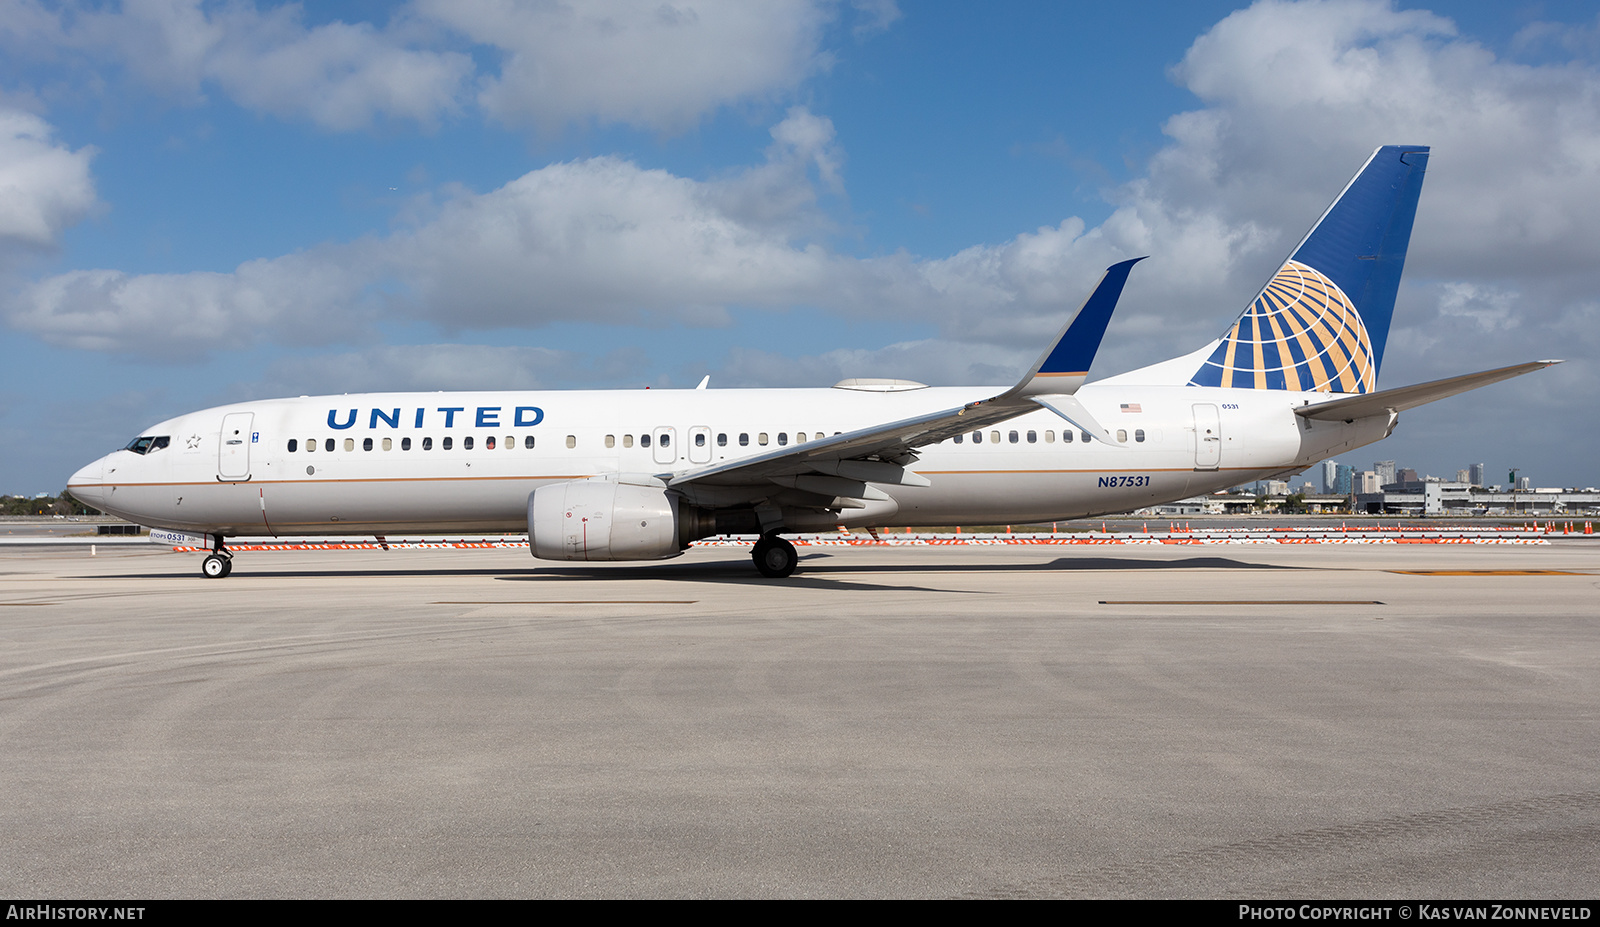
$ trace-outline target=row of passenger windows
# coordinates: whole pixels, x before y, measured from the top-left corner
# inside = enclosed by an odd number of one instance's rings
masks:
[[[952,443],[961,444],[969,439],[973,444],[1003,443],[1002,432],[993,429],[986,437],[983,431],[954,435]],[[397,446],[394,438],[361,438],[361,449],[391,451]],[[644,434],[638,435],[638,446],[648,448],[654,443],[663,448],[671,446],[672,436],[669,432],[655,436]],[[506,436],[501,443],[492,435],[483,439],[484,450],[513,449],[518,445],[515,436]],[[322,440],[322,449],[327,453],[338,449],[340,440],[330,437]],[[696,432],[690,437],[696,447],[705,447],[709,436],[703,432]],[[754,436],[756,446],[768,446],[771,441],[770,433],[758,432]],[[461,440],[461,450],[475,450],[476,436],[464,436]],[[1023,433],[1010,429],[1004,440],[1015,444],[1023,442]],[[404,436],[397,441],[400,451],[413,450],[413,438]],[[439,448],[446,451],[454,450],[454,437],[447,436],[440,439]],[[289,453],[301,452],[302,444],[298,439],[289,439],[285,447]],[[318,438],[304,440],[303,453],[318,451]],[[356,451],[357,439],[346,436],[342,441],[344,451]],[[1041,434],[1035,429],[1024,432],[1026,443],[1038,443]],[[635,446],[635,435],[623,434],[620,445],[627,449]],[[434,437],[421,437],[420,450],[434,450]],[[783,447],[790,443],[789,432],[777,432],[776,444]],[[738,446],[749,446],[753,437],[750,433],[738,433]],[[536,446],[534,435],[525,435],[522,441],[523,448],[532,449]],[[1060,440],[1064,443],[1074,443],[1074,430],[1062,431]],[[728,433],[720,433],[715,436],[718,448],[729,444]],[[1054,430],[1044,430],[1043,443],[1054,443],[1057,439]],[[617,444],[617,435],[605,435],[604,446],[613,449]],[[1133,441],[1143,443],[1146,439],[1144,429],[1135,429]],[[575,435],[566,435],[566,448],[575,448],[578,442]],[[794,443],[802,443],[808,440],[807,432],[795,432]],[[1079,440],[1087,444],[1093,438],[1088,431],[1079,431]],[[140,438],[128,447],[138,453],[147,452],[133,445],[152,439]],[[1118,442],[1127,443],[1127,430],[1117,430]],[[822,440],[827,434],[817,431],[811,440]],[[156,447],[166,447],[166,439],[158,437]]]
[[[379,447],[385,451],[393,450],[397,444],[393,438],[385,437],[376,442],[371,436],[361,440],[361,450],[372,451]],[[487,436],[483,442],[483,449],[492,450],[498,447],[508,450],[516,448],[516,437],[507,435],[502,443],[497,443],[497,436]],[[338,449],[340,440],[330,437],[323,440],[322,449],[329,453]],[[472,450],[477,446],[475,436],[466,436],[461,439],[461,449]],[[289,439],[286,444],[286,450],[291,453],[300,452],[303,445],[296,439]],[[399,450],[408,451],[413,450],[413,438],[404,437],[398,440]],[[434,450],[434,438],[423,436],[420,440],[420,449],[425,451]],[[454,437],[447,436],[440,439],[440,450],[454,450]],[[318,440],[314,438],[304,441],[303,452],[314,452],[318,450]],[[356,438],[342,438],[343,450],[353,452],[356,448]],[[524,448],[531,449],[535,447],[535,436],[529,435],[523,438]],[[568,435],[567,447],[576,447],[576,437]]]
[[[1022,435],[1016,430],[1010,430],[1007,434],[1008,443],[1015,444],[1022,442]],[[983,431],[975,431],[969,434],[973,444],[984,444],[985,436]],[[991,443],[1002,443],[1001,431],[993,430],[988,433],[987,440]],[[1038,443],[1039,433],[1033,429],[1025,432],[1026,443]],[[1074,443],[1074,433],[1071,429],[1062,431],[1061,438],[1062,443]],[[1044,443],[1053,443],[1057,440],[1054,430],[1044,430],[1043,435]],[[1134,434],[1134,441],[1141,443],[1147,439],[1144,429],[1135,429]],[[1118,429],[1117,438],[1119,442],[1126,443],[1128,439],[1127,430]],[[1094,439],[1088,431],[1078,432],[1082,442],[1087,443]],[[955,444],[962,444],[968,436],[959,434],[952,439]]]
[[[388,452],[396,447],[396,440],[390,437],[376,439],[368,437],[361,440],[361,449],[368,452],[378,448]],[[671,446],[672,435],[664,433],[658,436],[644,434],[638,435],[638,446],[648,448],[654,443],[664,448]],[[289,453],[318,451],[318,439],[312,438],[301,443],[298,439],[289,439],[285,445]],[[508,450],[516,448],[515,436],[506,436],[503,442],[497,444],[497,436],[487,436],[481,446],[488,451],[498,447]],[[323,438],[322,449],[328,453],[339,449],[341,439]],[[709,435],[695,432],[691,438],[696,447],[706,447]],[[477,446],[475,436],[466,436],[461,439],[461,450],[472,450]],[[767,446],[771,440],[769,433],[761,432],[754,435],[757,446]],[[625,433],[621,438],[621,447],[628,448],[635,447],[635,435]],[[342,439],[343,451],[356,451],[357,439],[348,437]],[[413,438],[405,437],[398,440],[399,450],[406,451],[413,450]],[[454,437],[447,436],[440,439],[440,450],[454,450]],[[775,443],[784,447],[790,443],[790,433],[778,431]],[[424,451],[434,450],[433,437],[422,437],[419,448]],[[751,445],[751,433],[740,433],[737,437],[738,446]],[[716,446],[725,447],[730,442],[727,432],[716,435]],[[527,450],[536,447],[534,435],[526,435],[522,443]],[[617,447],[617,435],[605,435],[605,448]],[[567,435],[565,440],[566,448],[577,447],[577,436]],[[807,432],[796,432],[793,439],[797,443],[808,441]],[[822,432],[815,432],[814,439],[819,440],[827,436]]]

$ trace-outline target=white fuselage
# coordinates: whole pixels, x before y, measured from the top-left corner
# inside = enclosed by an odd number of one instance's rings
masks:
[[[162,422],[143,434],[168,438],[165,448],[113,452],[73,475],[68,488],[87,503],[146,526],[230,536],[525,531],[529,493],[545,484],[618,472],[666,476],[816,438],[955,407],[993,395],[993,388],[929,388],[879,392],[815,389],[379,393],[256,401],[199,411]],[[1393,425],[1389,415],[1343,423],[1309,422],[1293,414],[1293,407],[1329,398],[1325,393],[1089,384],[1076,397],[1127,446],[1085,439],[1083,432],[1045,409],[972,434],[921,448],[912,469],[931,485],[876,485],[887,501],[826,516],[827,523],[857,527],[1030,523],[1123,511],[1209,492],[1304,467],[1333,454],[1383,438]]]

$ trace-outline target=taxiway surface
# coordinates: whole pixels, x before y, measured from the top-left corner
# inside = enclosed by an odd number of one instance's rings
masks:
[[[793,896],[1000,897],[1588,897],[1600,876],[1600,543],[1562,540],[1548,546],[979,548],[802,550],[801,572],[787,581],[761,580],[739,550],[702,550],[660,565],[541,564],[514,550],[325,551],[242,553],[229,580],[199,579],[198,555],[139,548],[3,550],[0,570],[0,894],[39,897]]]

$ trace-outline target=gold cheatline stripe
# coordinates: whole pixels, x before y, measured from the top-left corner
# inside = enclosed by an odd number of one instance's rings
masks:
[[[580,474],[576,475],[469,477],[404,477],[382,478],[314,479],[274,479],[218,480],[213,482],[195,481],[167,483],[158,482],[140,483],[122,483],[80,484],[78,488],[91,489],[99,488],[164,487],[230,485],[300,485],[316,483],[414,482],[516,480],[570,480],[585,479],[598,474]],[[73,486],[69,484],[67,489],[72,490]]]

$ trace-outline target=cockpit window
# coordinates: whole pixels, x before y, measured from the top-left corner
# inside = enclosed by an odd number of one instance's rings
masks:
[[[141,436],[132,440],[124,449],[142,455],[168,447],[170,440],[170,436]]]

